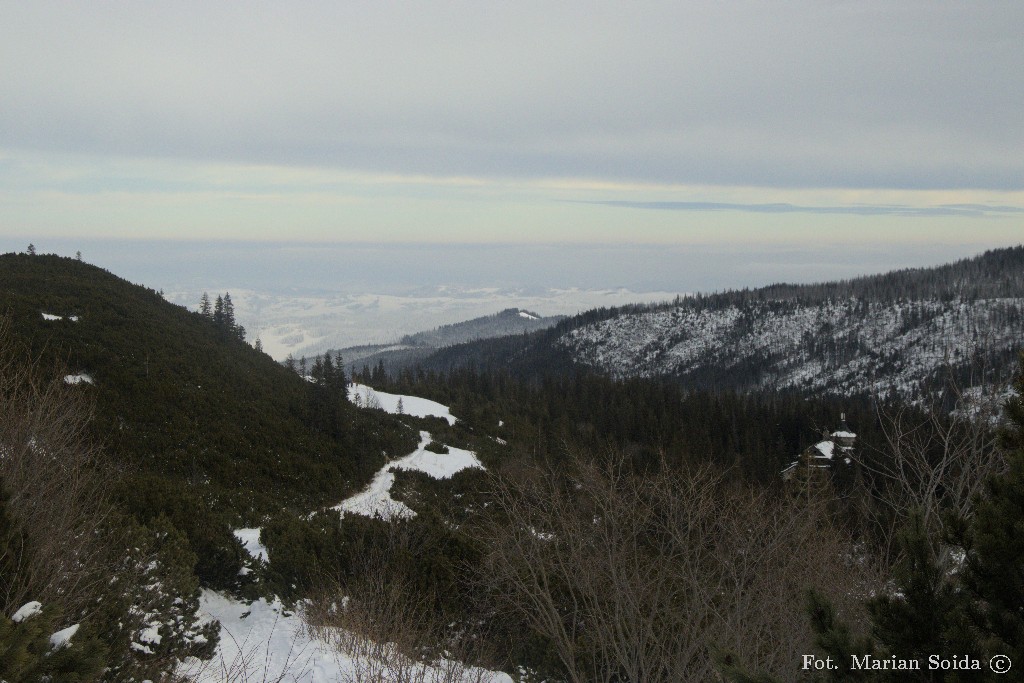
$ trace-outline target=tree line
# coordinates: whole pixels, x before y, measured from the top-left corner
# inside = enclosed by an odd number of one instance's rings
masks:
[[[199,311],[200,315],[212,322],[227,335],[245,341],[246,329],[236,321],[233,302],[228,292],[222,295],[218,294],[212,305],[208,292],[203,292],[200,300]]]

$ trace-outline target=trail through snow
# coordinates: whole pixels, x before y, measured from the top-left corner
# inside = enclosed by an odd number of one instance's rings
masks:
[[[280,681],[284,683],[343,683],[363,680],[368,662],[341,652],[308,631],[299,612],[286,610],[280,601],[263,599],[247,604],[213,591],[203,590],[200,603],[205,617],[221,623],[221,636],[216,653],[210,661],[186,660],[178,671],[199,683],[213,683],[227,680],[250,681]],[[463,469],[483,466],[473,452],[451,447],[446,455],[425,450],[432,439],[429,432],[421,431],[419,445],[415,451],[384,466],[364,491],[343,501],[334,509],[366,515],[410,517],[416,513],[407,506],[391,498],[390,489],[395,479],[392,468],[422,471],[437,479],[449,478]],[[450,414],[448,407],[426,399],[375,392],[371,387],[356,385],[350,389],[350,398],[359,395],[364,406],[372,395],[385,410],[396,413],[399,398],[405,414],[421,416],[437,415],[454,424],[456,418]],[[442,661],[432,665],[418,665],[418,680],[428,683],[443,682],[514,683],[508,674],[466,667],[458,679],[451,679],[452,663]],[[267,549],[259,542],[260,528],[235,529],[234,533],[251,556],[268,561]]]

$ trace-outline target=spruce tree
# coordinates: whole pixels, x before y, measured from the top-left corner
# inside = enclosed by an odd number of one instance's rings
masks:
[[[218,294],[214,307],[212,319],[215,324],[219,326],[223,325],[224,319],[224,301],[223,296],[219,295]]]
[[[210,299],[207,292],[204,291],[201,298],[199,311],[201,315],[207,318],[212,318],[213,314]]]
[[[233,334],[236,334],[236,323],[233,303],[229,293],[225,293],[223,297],[223,317],[222,324],[225,329]]]
[[[334,364],[338,382],[339,382],[343,392],[344,392],[347,386],[348,382],[347,378],[344,372],[343,358],[340,351],[335,351]]]

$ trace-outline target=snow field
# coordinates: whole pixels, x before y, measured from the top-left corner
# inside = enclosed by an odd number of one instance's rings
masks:
[[[349,400],[362,407],[378,407],[391,414],[399,414],[399,400],[402,404],[400,413],[416,417],[440,417],[446,419],[450,425],[454,425],[457,418],[452,416],[448,407],[434,401],[418,397],[399,395],[376,391],[370,387],[359,384],[354,384],[349,387]]]

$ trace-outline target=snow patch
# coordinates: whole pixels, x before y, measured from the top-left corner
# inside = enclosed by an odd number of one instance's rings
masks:
[[[80,625],[76,624],[59,631],[51,635],[49,641],[52,649],[58,649],[70,646],[72,637],[78,632]]]
[[[17,610],[11,618],[11,621],[15,623],[20,623],[37,615],[42,613],[42,604],[37,601],[30,601]]]
[[[241,528],[233,530],[233,534],[242,544],[247,553],[253,558],[268,562],[269,558],[266,548],[261,544],[260,539],[261,528]]]
[[[222,633],[217,650],[209,663],[191,657],[179,667],[178,673],[200,683],[213,683],[228,680],[261,680],[297,683],[335,683],[358,680],[366,665],[330,647],[328,643],[311,635],[303,622],[301,613],[286,611],[278,598],[269,602],[263,599],[247,604],[205,589],[200,598],[201,609],[206,619],[220,621]],[[488,683],[514,683],[507,674],[467,668],[463,675],[451,683],[483,680]],[[416,680],[432,683],[451,680],[444,668],[424,664],[416,666]]]
[[[71,385],[76,385],[81,383],[94,384],[94,380],[90,375],[83,373],[78,373],[80,374],[67,375],[63,378],[65,383]]]

